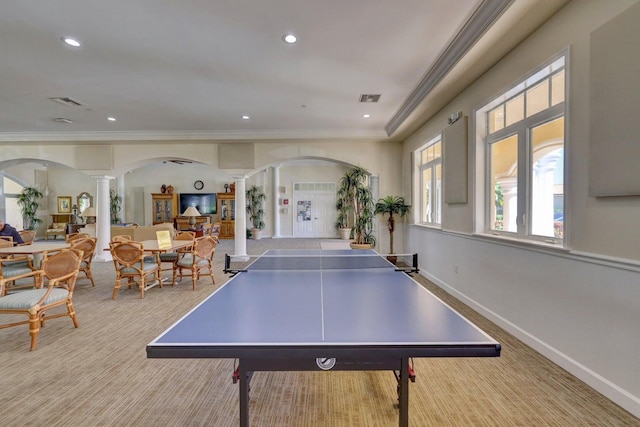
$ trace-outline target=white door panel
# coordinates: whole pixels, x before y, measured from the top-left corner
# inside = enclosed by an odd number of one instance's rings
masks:
[[[335,201],[335,184],[331,183],[306,183],[298,185],[304,190],[294,190],[294,208],[295,210],[293,232],[294,237],[325,238],[331,238],[336,237],[336,232],[334,226],[336,218]],[[314,188],[320,188],[320,190],[314,190]]]

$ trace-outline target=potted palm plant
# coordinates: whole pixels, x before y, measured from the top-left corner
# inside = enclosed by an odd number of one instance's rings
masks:
[[[37,217],[37,211],[39,207],[38,199],[42,198],[44,195],[37,187],[24,187],[18,196],[17,203],[20,208],[21,215],[23,219],[23,229],[28,230],[33,230],[37,228],[38,224],[43,221]]]
[[[336,221],[335,226],[339,233],[341,240],[349,240],[351,236],[351,228],[349,225],[349,215],[351,208],[349,201],[348,194],[342,186],[337,193],[336,204],[336,208],[338,212]]]
[[[349,206],[347,211],[351,213],[350,223],[354,225],[352,233],[354,241],[350,244],[352,248],[362,249],[371,248],[375,245],[376,241],[373,232],[374,202],[369,185],[369,172],[362,167],[356,166],[346,172],[340,181],[338,192],[338,200],[343,199],[345,203]]]
[[[123,221],[121,219],[119,215],[121,209],[122,197],[114,190],[110,188],[110,216],[111,224],[117,224]]]
[[[390,254],[394,254],[393,239],[393,234],[395,230],[395,226],[396,220],[394,215],[396,215],[402,219],[407,215],[410,209],[410,206],[406,204],[404,198],[400,196],[394,196],[390,195],[382,199],[379,199],[375,207],[375,213],[383,216],[388,215],[387,222],[386,222],[390,235],[390,243],[389,260],[395,263],[396,258]]]
[[[250,220],[253,226],[251,229],[251,235],[254,240],[259,240],[261,237],[261,230],[265,227],[264,216],[264,210],[263,206],[266,196],[260,187],[254,185],[246,191],[247,205],[247,212]]]

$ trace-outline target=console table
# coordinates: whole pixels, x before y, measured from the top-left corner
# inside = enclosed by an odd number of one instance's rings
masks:
[[[186,230],[190,230],[191,227],[189,223],[189,217],[182,216],[174,218],[174,226],[178,231]],[[196,219],[195,229],[199,228],[199,226],[205,223],[211,222],[209,216],[197,216]]]

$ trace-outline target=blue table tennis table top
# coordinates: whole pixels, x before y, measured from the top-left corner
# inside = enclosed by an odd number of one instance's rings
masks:
[[[174,358],[193,357],[275,357],[279,354],[311,356],[328,355],[332,357],[348,355],[358,351],[380,351],[402,357],[432,357],[499,356],[500,344],[403,272],[396,271],[394,266],[374,251],[332,250],[270,250],[204,300],[147,346],[148,357]]]

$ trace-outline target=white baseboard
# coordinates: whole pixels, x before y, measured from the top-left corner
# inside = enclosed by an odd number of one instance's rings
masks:
[[[640,418],[640,399],[583,365],[512,323],[451,287],[439,279],[422,270],[418,273],[496,324],[547,358],[572,374],[635,416]]]

